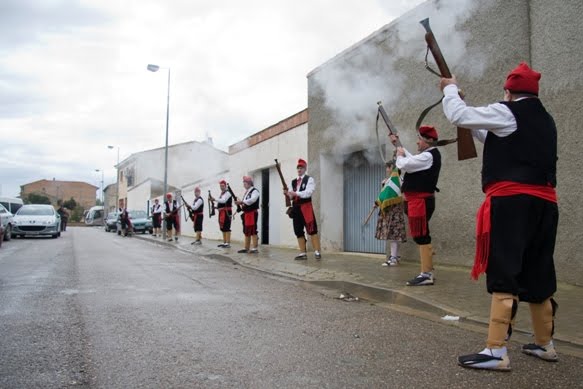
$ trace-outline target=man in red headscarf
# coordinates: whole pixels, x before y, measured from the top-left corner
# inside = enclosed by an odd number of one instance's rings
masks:
[[[406,283],[410,286],[434,285],[433,266],[433,257],[432,241],[428,223],[435,209],[435,191],[438,191],[437,184],[441,167],[441,155],[436,146],[438,139],[437,130],[431,126],[424,125],[419,128],[417,146],[419,153],[414,155],[401,147],[397,148],[396,167],[405,173],[401,187],[405,203],[405,212],[408,217],[410,234],[419,247],[421,267],[420,274]],[[391,134],[390,139],[392,143],[396,144],[397,137]]]
[[[223,243],[219,244],[218,247],[225,248],[230,248],[231,223],[232,213],[232,203],[233,199],[230,193],[227,189],[227,182],[224,180],[219,181],[221,193],[218,199],[216,199],[217,205],[219,226],[223,236]]]
[[[166,193],[166,200],[164,203],[164,219],[166,224],[167,240],[172,242],[173,228],[176,229],[176,234],[173,240],[177,241],[178,237],[179,229],[177,221],[178,217],[178,208],[176,200],[173,200],[172,193]]]
[[[307,243],[304,233],[304,228],[311,239],[314,250],[315,259],[321,259],[320,242],[316,221],[312,205],[311,197],[315,189],[315,182],[314,178],[306,174],[307,162],[300,158],[297,163],[297,169],[298,177],[293,179],[291,183],[291,191],[284,190],[284,194],[290,197],[292,204],[291,216],[293,220],[293,226],[298,242],[300,253],[294,258],[297,260],[307,260]]]
[[[259,202],[260,197],[259,192],[253,185],[253,179],[249,176],[243,176],[243,185],[246,191],[242,198],[235,203],[241,206],[243,211],[242,217],[243,225],[243,230],[245,238],[244,245],[245,245],[244,249],[238,250],[238,253],[243,253],[258,254],[258,233],[257,229]]]
[[[475,138],[484,143],[482,174],[482,188],[487,196],[477,215],[477,247],[472,276],[475,280],[484,271],[487,275],[487,289],[492,296],[488,338],[486,348],[480,352],[459,357],[458,361],[461,366],[484,369],[510,370],[506,344],[511,332],[519,301],[529,302],[534,332],[534,343],[523,345],[522,352],[547,361],[558,361],[552,338],[557,305],[552,297],[556,290],[556,280],[553,256],[558,222],[558,211],[556,193],[557,132],[554,121],[538,98],[540,74],[523,62],[506,76],[503,101],[483,107],[468,107],[458,94],[457,82],[455,78],[441,80],[440,86],[444,94],[443,107],[446,117],[456,126],[471,129]]]

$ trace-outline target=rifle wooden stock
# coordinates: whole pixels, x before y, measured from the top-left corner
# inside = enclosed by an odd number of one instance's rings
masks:
[[[429,24],[429,19],[427,18],[420,22],[426,30],[425,39],[428,47],[432,54],[440,72],[442,77],[451,79],[452,75],[446,62]],[[465,128],[457,127],[457,140],[458,160],[464,160],[477,157],[477,153],[473,138],[470,130]]]
[[[193,210],[192,208],[185,200],[181,194],[182,204],[181,206],[184,205],[186,206],[189,216],[188,216],[193,222],[194,220]],[[177,210],[179,209],[178,207]]]
[[[275,165],[279,175],[282,185],[283,190],[287,191],[288,189],[286,182],[282,173],[280,164],[276,158],[275,161]],[[285,201],[285,205],[287,208],[291,207],[291,201],[289,197],[285,194],[284,193]]]

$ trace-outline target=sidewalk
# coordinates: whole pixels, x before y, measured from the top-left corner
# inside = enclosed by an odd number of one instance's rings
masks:
[[[178,242],[165,242],[150,235],[136,235],[137,238],[173,247],[202,256],[220,260],[233,261],[243,266],[312,283],[352,294],[367,300],[391,304],[435,316],[442,317],[446,315],[459,316],[461,322],[485,326],[488,321],[490,305],[490,295],[486,293],[484,276],[477,282],[472,281],[469,274],[470,268],[439,265],[439,254],[434,256],[436,282],[434,286],[410,287],[405,285],[406,281],[417,275],[420,270],[417,258],[406,261],[395,267],[382,267],[384,256],[372,254],[368,255],[353,253],[322,253],[323,259],[317,262],[310,252],[307,261],[294,261],[297,250],[264,246],[259,247],[259,254],[237,254],[242,245],[237,241],[228,249],[217,248],[218,241],[203,239],[203,244],[199,246],[191,245],[193,238],[181,236]],[[559,305],[556,323],[555,340],[580,351],[575,353],[583,356],[583,308],[581,304],[583,297],[583,287],[560,283],[555,297]],[[530,333],[530,314],[527,304],[520,304],[514,331]]]

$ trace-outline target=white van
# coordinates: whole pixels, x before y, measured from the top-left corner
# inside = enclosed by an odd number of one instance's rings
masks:
[[[21,207],[22,207],[23,203],[22,199],[18,198],[2,197],[0,197],[0,204],[1,204],[5,207],[7,211],[13,214],[15,214],[17,210]]]
[[[85,215],[85,224],[87,225],[100,226],[104,225],[104,207],[102,206],[94,206],[89,209]]]

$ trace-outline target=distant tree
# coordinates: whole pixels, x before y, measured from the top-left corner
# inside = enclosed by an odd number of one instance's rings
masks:
[[[51,204],[51,201],[49,197],[45,195],[37,193],[30,193],[23,198],[23,202],[26,204]]]
[[[80,222],[83,216],[84,210],[82,206],[78,206],[73,208],[72,209],[71,215],[69,220],[72,222]]]
[[[102,199],[96,199],[96,206],[103,206],[103,204],[101,200]]]
[[[77,207],[77,203],[72,196],[69,200],[63,202],[63,206],[68,209],[73,210]]]

